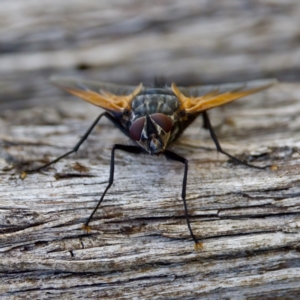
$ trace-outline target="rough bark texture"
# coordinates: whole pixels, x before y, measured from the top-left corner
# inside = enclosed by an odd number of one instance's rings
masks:
[[[130,143],[107,119],[102,121],[76,155],[72,155],[42,173],[28,175],[23,181],[19,176],[22,170],[39,165],[71,149],[101,110],[50,87],[46,79],[51,74],[74,74],[95,79],[128,83],[149,82],[157,74],[182,83],[239,81],[259,77],[277,77],[283,81],[299,79],[300,1],[145,1],[16,1],[1,2],[0,71],[0,253],[0,299],[269,299],[297,299],[300,294],[300,247],[300,154],[299,150],[300,108],[300,86],[296,83],[281,83],[268,90],[209,112],[221,144],[225,150],[257,166],[272,165],[270,169],[260,170],[234,164],[217,152],[208,132],[202,128],[202,119],[196,120],[172,149],[189,160],[187,200],[194,233],[203,243],[203,251],[195,251],[185,222],[181,194],[183,166],[160,157],[140,156],[117,152],[114,184],[91,222],[92,232],[88,236],[80,228],[95,206],[108,181],[111,146],[115,143]]]

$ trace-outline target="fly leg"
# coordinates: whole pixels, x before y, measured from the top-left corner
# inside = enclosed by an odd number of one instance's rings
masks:
[[[168,158],[175,161],[178,161],[184,164],[185,168],[184,169],[184,173],[182,187],[182,194],[181,194],[184,206],[185,216],[185,217],[190,234],[195,243],[195,249],[202,249],[202,245],[197,239],[192,230],[189,218],[187,205],[186,200],[186,187],[187,183],[188,165],[188,160],[183,157],[182,157],[171,151],[167,150],[166,149],[164,153],[167,158]]]
[[[32,170],[27,170],[26,173],[32,173],[37,172],[55,163],[73,153],[76,153],[81,145],[87,138],[90,134],[91,132],[103,116],[104,116],[113,121],[114,123],[114,120],[112,116],[109,113],[105,112],[101,114],[100,114],[81,138],[80,139],[78,143],[69,151],[65,153],[59,157],[42,166]]]
[[[115,150],[122,150],[126,152],[132,153],[136,153],[137,154],[142,152],[141,148],[137,146],[129,145],[115,144],[112,149],[111,153],[110,170],[110,175],[108,184],[96,206],[87,220],[84,224],[82,228],[88,232],[90,231],[89,225],[88,225],[92,218],[95,213],[102,202],[107,192],[113,183],[114,179],[114,169],[115,165],[114,160],[115,154]]]
[[[236,162],[247,166],[250,167],[260,169],[265,169],[269,167],[268,165],[266,166],[261,167],[250,164],[239,159],[231,155],[222,149],[221,145],[220,145],[217,137],[213,129],[209,119],[208,115],[206,111],[202,112],[204,124],[203,127],[209,130],[211,137],[215,144],[217,149],[220,153],[224,154]]]

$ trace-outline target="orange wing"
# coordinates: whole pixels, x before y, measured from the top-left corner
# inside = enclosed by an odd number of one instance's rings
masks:
[[[235,83],[219,85],[203,86],[193,87],[189,88],[177,87],[175,83],[172,83],[172,90],[178,98],[181,103],[181,108],[188,113],[199,113],[207,110],[233,101],[239,98],[258,92],[271,86],[278,82],[276,79],[267,79],[265,80],[259,80],[251,81],[243,83]]]
[[[83,81],[75,79],[57,76],[50,78],[51,82],[70,93],[89,102],[106,110],[116,112],[122,112],[126,109],[130,110],[130,104],[134,97],[140,93],[143,89],[143,85],[141,84],[136,87],[130,86],[126,86],[100,82],[87,81]]]

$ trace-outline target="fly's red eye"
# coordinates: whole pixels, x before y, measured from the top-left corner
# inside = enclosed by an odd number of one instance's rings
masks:
[[[161,113],[156,113],[151,115],[151,119],[154,121],[167,133],[171,131],[173,125],[171,119],[167,116]]]
[[[134,121],[131,127],[130,128],[130,135],[131,139],[138,141],[140,140],[142,132],[144,127],[145,119],[146,118],[142,117]]]

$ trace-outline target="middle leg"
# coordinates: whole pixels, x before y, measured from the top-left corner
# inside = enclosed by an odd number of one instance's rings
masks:
[[[211,137],[215,144],[217,149],[220,153],[224,154],[236,162],[247,166],[250,167],[260,169],[265,169],[269,167],[268,165],[266,166],[261,167],[250,164],[239,159],[231,155],[227,152],[223,150],[214,131],[209,119],[208,115],[206,111],[205,111],[201,114],[203,115],[204,127],[205,128],[209,130]]]

